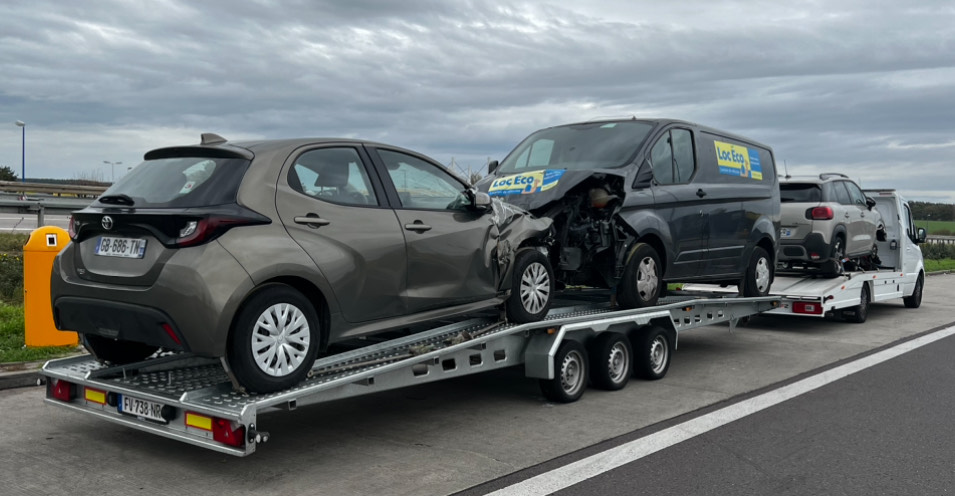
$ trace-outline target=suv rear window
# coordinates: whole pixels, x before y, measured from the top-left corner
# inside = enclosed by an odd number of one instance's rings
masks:
[[[780,185],[781,195],[781,202],[794,202],[817,203],[822,201],[822,192],[819,185],[813,184],[784,183]]]
[[[131,206],[142,208],[162,208],[167,207],[188,208],[221,205],[235,202],[239,185],[249,165],[250,160],[234,158],[181,157],[147,160],[143,162],[110,187],[101,197],[124,195],[129,197],[135,202]]]

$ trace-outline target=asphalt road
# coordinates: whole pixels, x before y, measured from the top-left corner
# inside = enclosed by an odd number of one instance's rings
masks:
[[[946,494],[955,490],[955,439],[951,418],[955,407],[955,361],[955,338],[949,337],[818,389],[799,398],[758,413],[556,493],[562,495],[646,494],[663,495],[792,495],[815,494],[864,495],[885,494]]]
[[[905,309],[900,302],[873,305],[866,325],[798,318],[760,318],[731,334],[725,326],[713,326],[684,332],[667,377],[657,382],[633,381],[621,392],[588,391],[578,403],[557,406],[543,401],[535,381],[525,379],[518,368],[260,416],[260,427],[271,432],[272,440],[248,458],[234,458],[89,418],[42,403],[43,389],[34,388],[0,391],[0,440],[0,486],[5,494],[72,494],[187,493],[192,495],[245,494],[365,494],[388,495],[449,494],[490,482],[466,492],[475,495],[506,486],[625,441],[776,388],[780,384],[955,321],[950,295],[955,293],[955,276],[928,277],[922,309]],[[935,392],[951,384],[950,341],[946,340],[899,358],[901,368],[870,379],[862,373],[666,449],[633,464],[635,472],[615,471],[567,489],[575,494],[686,493],[828,493],[812,479],[812,470],[820,470],[832,485],[840,472],[845,480],[834,493],[879,471],[899,485],[864,485],[873,492],[904,493],[926,474],[940,485],[953,466],[936,457],[951,446],[937,439],[951,436],[943,418],[951,409],[951,394]],[[905,445],[888,437],[896,433],[913,439]],[[700,473],[707,486],[689,482]],[[816,465],[797,468],[800,457]],[[913,373],[920,367],[935,378]],[[859,432],[839,432],[857,426]]]

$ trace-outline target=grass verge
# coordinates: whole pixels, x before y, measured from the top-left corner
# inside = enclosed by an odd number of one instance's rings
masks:
[[[955,270],[955,259],[943,259],[939,260],[925,259],[924,262],[925,271],[928,272],[940,271],[949,270]]]
[[[76,351],[76,347],[72,346],[62,347],[25,348],[25,331],[23,307],[4,303],[0,303],[0,363],[35,361],[66,355]]]

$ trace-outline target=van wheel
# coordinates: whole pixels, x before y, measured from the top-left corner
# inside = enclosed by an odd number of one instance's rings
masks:
[[[860,294],[860,303],[859,305],[843,311],[843,318],[847,321],[855,323],[863,323],[866,321],[870,300],[870,292],[868,284],[864,282]]]
[[[236,318],[228,350],[229,363],[239,383],[251,392],[266,393],[289,388],[301,382],[310,370],[320,343],[321,335],[317,313],[309,301],[299,292],[288,286],[280,284],[270,284],[261,288],[244,303]]]
[[[588,348],[591,361],[591,381],[596,388],[607,390],[619,390],[626,386],[632,374],[632,352],[630,343],[625,335],[614,332],[604,332],[595,337]]]
[[[633,249],[628,261],[621,281],[619,285],[618,300],[623,308],[642,308],[656,305],[659,297],[662,284],[663,269],[661,265],[659,256],[653,247],[645,243],[637,243]]]
[[[749,264],[744,275],[744,279],[741,283],[743,296],[752,297],[765,296],[769,294],[770,288],[773,278],[773,265],[766,250],[761,247],[755,246]]]
[[[909,296],[903,298],[904,305],[908,308],[917,308],[920,306],[922,298],[924,283],[924,276],[920,273],[917,280],[913,293]]]
[[[516,258],[512,277],[511,294],[505,304],[506,313],[510,321],[517,323],[525,323],[538,321],[545,317],[550,308],[553,299],[554,283],[553,271],[547,256],[536,250],[526,250],[519,253]]]
[[[540,379],[540,385],[543,395],[550,401],[562,403],[570,403],[578,400],[583,394],[587,386],[588,374],[588,364],[587,355],[583,345],[576,341],[568,339],[561,344],[554,358],[554,365],[555,377],[551,379]]]
[[[122,365],[136,362],[144,360],[154,354],[160,347],[137,342],[112,339],[97,335],[82,334],[81,339],[84,346],[91,354],[99,360],[118,365]]]

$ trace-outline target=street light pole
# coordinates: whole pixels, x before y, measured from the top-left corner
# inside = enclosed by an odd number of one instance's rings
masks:
[[[111,182],[115,182],[115,165],[122,165],[122,161],[113,162],[104,160],[102,163],[111,165]]]
[[[19,127],[21,127],[21,165],[22,169],[21,174],[21,182],[25,182],[25,130],[26,124],[22,121],[18,120],[14,123]]]

